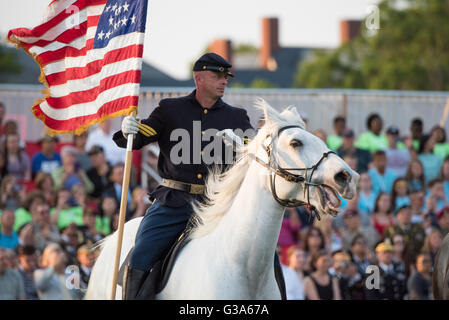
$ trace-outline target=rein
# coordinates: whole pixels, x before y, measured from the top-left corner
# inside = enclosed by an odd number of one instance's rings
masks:
[[[270,184],[271,191],[274,198],[280,205],[287,207],[292,207],[307,206],[315,217],[320,221],[320,215],[314,206],[310,202],[310,186],[318,187],[321,193],[323,193],[321,185],[312,182],[312,178],[315,171],[325,158],[326,158],[331,154],[335,154],[335,151],[329,151],[324,153],[318,162],[311,167],[307,168],[282,168],[276,161],[273,155],[273,144],[274,138],[278,137],[282,131],[292,128],[302,128],[297,125],[291,125],[280,128],[275,136],[266,136],[271,138],[270,143],[266,146],[265,150],[268,156],[269,163],[265,163],[264,161],[252,154],[248,155],[260,164],[271,171]],[[275,184],[276,176],[279,176],[287,181],[292,183],[303,184],[304,186],[304,196],[307,191],[307,202],[299,200],[280,199],[276,192]],[[295,174],[288,171],[301,171],[306,173],[303,175]],[[311,171],[309,178],[308,176],[308,172]]]

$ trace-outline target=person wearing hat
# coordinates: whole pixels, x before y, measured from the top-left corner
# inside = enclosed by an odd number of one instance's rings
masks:
[[[342,136],[342,145],[338,148],[337,153],[341,158],[345,157],[347,155],[354,155],[357,159],[357,172],[360,173],[366,172],[368,169],[368,165],[371,161],[371,155],[369,151],[355,147],[354,142],[354,134],[353,130],[349,128],[345,128],[342,133],[341,138]]]
[[[94,145],[88,150],[88,155],[90,158],[92,166],[86,173],[89,179],[94,185],[94,190],[91,195],[91,196],[95,198],[100,199],[104,191],[108,189],[112,184],[109,179],[112,169],[111,165],[107,161],[102,147],[98,145]]]
[[[376,245],[375,251],[378,262],[377,266],[379,271],[378,288],[371,288],[367,286],[365,287],[366,297],[369,300],[403,300],[406,290],[406,280],[405,275],[399,272],[395,267],[393,260],[393,255],[394,249],[388,238]]]
[[[203,200],[204,185],[208,172],[208,168],[203,159],[204,155],[201,151],[209,144],[200,137],[209,129],[220,131],[226,129],[247,131],[253,130],[246,110],[230,106],[222,100],[229,78],[233,76],[231,69],[232,65],[222,57],[214,53],[206,53],[194,63],[193,73],[196,89],[187,96],[175,98],[163,99],[146,120],[140,120],[132,116],[125,117],[120,131],[114,134],[113,139],[119,147],[126,148],[128,134],[134,135],[133,149],[138,149],[157,141],[160,149],[158,164],[158,172],[163,182],[149,195],[155,200],[145,215],[139,227],[135,241],[135,246],[130,257],[130,261],[124,276],[124,286],[123,290],[125,299],[136,299],[139,293],[139,288],[146,278],[153,265],[161,258],[163,253],[174,243],[180,234],[185,229],[193,210],[190,204],[192,200]],[[199,145],[198,155],[181,149],[181,159],[173,159],[172,150],[176,150],[175,156],[179,155],[179,141],[172,141],[170,137],[174,130],[182,130],[190,139],[189,146]],[[228,163],[219,155],[215,155],[214,162]]]
[[[412,223],[412,213],[410,205],[404,205],[395,211],[396,223],[384,230],[384,237],[389,237],[387,238],[393,239],[394,235],[399,234],[403,236],[404,242],[406,249],[407,255],[412,261],[421,250],[424,244],[425,236],[425,231],[421,224]]]
[[[50,136],[46,134],[41,137],[39,141],[41,147],[41,151],[35,154],[32,159],[32,173],[33,177],[38,173],[36,172],[42,171],[50,174],[54,171],[62,166],[62,160],[60,154],[56,150],[56,143],[58,142],[58,138],[55,136]]]
[[[411,152],[415,152],[413,147],[411,138],[406,139],[402,143],[400,136],[398,127],[392,126],[387,129],[386,133],[386,137],[388,141],[388,146],[385,151],[387,159],[387,168],[395,173],[399,177],[403,177],[406,175],[408,166],[411,158]],[[407,148],[406,143],[408,146]]]

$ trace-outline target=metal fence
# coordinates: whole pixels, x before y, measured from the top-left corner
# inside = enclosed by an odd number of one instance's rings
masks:
[[[419,116],[424,122],[424,130],[427,131],[440,122],[446,102],[449,97],[449,92],[397,91],[319,89],[313,90],[301,89],[228,89],[224,99],[229,104],[247,109],[254,127],[262,113],[253,107],[256,98],[263,98],[271,105],[280,110],[290,105],[296,106],[299,112],[307,117],[309,130],[324,129],[328,134],[332,132],[332,120],[337,115],[344,115],[347,119],[347,126],[353,129],[357,135],[366,130],[366,119],[371,112],[379,113],[384,120],[385,128],[394,124],[400,128],[402,134],[408,133],[410,120]],[[34,118],[30,110],[33,102],[42,97],[41,91],[44,87],[37,85],[7,85],[0,85],[0,99],[5,105],[7,109],[7,119],[13,119],[19,122],[20,133],[23,139],[35,142],[43,132],[43,124],[38,120]],[[163,98],[181,96],[190,93],[194,88],[142,87],[139,103],[139,115],[142,119],[147,117]],[[113,128],[117,130],[120,126],[120,119],[113,119]],[[449,130],[449,123],[446,123],[445,128]],[[63,135],[62,140],[70,138]]]

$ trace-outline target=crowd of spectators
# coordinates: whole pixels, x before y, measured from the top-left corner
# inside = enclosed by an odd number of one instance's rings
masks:
[[[37,143],[24,141],[20,136],[17,123],[12,120],[4,121],[7,109],[0,102],[0,299],[83,299],[91,271],[98,254],[93,248],[95,243],[114,231],[117,227],[124,167],[125,151],[113,143],[110,119],[106,121],[93,130],[72,138],[71,142],[60,142],[57,136],[43,134]],[[126,220],[144,215],[150,204],[146,190],[138,185],[136,170],[133,168],[131,178]],[[154,162],[149,165],[155,166]]]
[[[418,118],[412,119],[408,132],[401,134],[398,127],[392,125],[384,130],[383,121],[379,114],[374,113],[367,116],[366,131],[356,137],[353,130],[347,126],[345,117],[335,116],[333,130],[328,136],[322,129],[313,132],[320,138],[355,170],[360,174],[356,197],[350,200],[340,198],[342,211],[336,219],[322,217],[320,221],[310,218],[307,208],[287,209],[283,221],[278,246],[285,275],[288,299],[347,299],[351,300],[378,299],[398,300],[411,299],[433,299],[431,277],[436,254],[449,230],[449,144],[446,140],[446,130],[437,124],[426,133],[422,119]]]
[[[336,219],[325,216],[319,221],[315,221],[304,207],[286,209],[278,244],[289,299],[432,299],[431,280],[432,265],[443,238],[449,231],[449,147],[444,129],[436,126],[426,134],[421,119],[412,119],[409,133],[402,135],[394,125],[384,132],[380,115],[374,114],[367,118],[367,131],[356,137],[343,116],[334,119],[334,133],[327,135],[323,129],[315,132],[355,170],[360,173],[357,196],[350,200],[340,199],[342,212]],[[44,134],[34,148],[20,136],[17,123],[11,120],[5,121],[5,105],[0,105],[0,299],[81,299],[86,289],[90,273],[98,253],[92,245],[117,229],[124,165],[124,149],[117,148],[112,139],[111,125],[108,120],[89,133],[74,137],[70,143],[59,142],[57,137]],[[127,204],[126,220],[144,215],[150,204],[147,193],[157,186],[157,178],[147,180],[146,190],[139,185],[139,179],[133,167]],[[146,164],[152,173],[156,171],[158,149],[153,145],[149,148]],[[380,283],[369,290],[367,284],[375,271],[378,267]]]

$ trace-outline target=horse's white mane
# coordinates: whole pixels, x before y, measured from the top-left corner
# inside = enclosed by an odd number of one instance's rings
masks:
[[[219,167],[212,167],[209,172],[205,185],[205,203],[195,202],[193,205],[194,213],[192,219],[194,228],[190,236],[192,238],[197,238],[210,233],[216,227],[220,220],[230,208],[241,185],[244,179],[251,160],[248,154],[256,154],[257,149],[268,134],[282,127],[290,125],[297,125],[305,130],[306,126],[304,122],[294,106],[290,106],[280,113],[266,102],[262,99],[258,99],[255,104],[255,108],[263,110],[265,124],[249,144],[240,148],[237,153],[238,157],[235,164],[228,170],[222,174]]]

